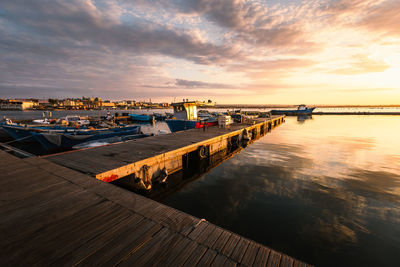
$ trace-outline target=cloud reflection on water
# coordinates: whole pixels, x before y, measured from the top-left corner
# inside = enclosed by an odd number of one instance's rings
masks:
[[[369,131],[371,123],[377,122],[376,117],[360,118],[356,116],[343,118],[332,117],[320,117],[298,125],[293,118],[288,118],[286,123],[259,140],[234,157],[219,166],[201,178],[188,185],[182,190],[165,201],[168,204],[227,228],[262,243],[314,264],[322,266],[355,265],[389,266],[398,261],[396,251],[400,251],[400,171],[398,157],[394,152],[399,145],[395,143],[387,150],[388,143],[394,139],[386,133],[391,129],[381,129],[383,137],[375,131]],[[350,125],[346,120],[362,120],[353,123],[358,125],[359,132],[337,126],[343,124]],[[394,117],[392,124],[400,123],[400,118]]]

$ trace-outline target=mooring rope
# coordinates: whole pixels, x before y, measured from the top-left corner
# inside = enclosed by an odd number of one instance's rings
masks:
[[[28,135],[30,136],[28,136],[21,138],[10,141],[3,143],[4,144],[9,144],[14,142],[18,142],[18,141],[32,137],[33,136]]]

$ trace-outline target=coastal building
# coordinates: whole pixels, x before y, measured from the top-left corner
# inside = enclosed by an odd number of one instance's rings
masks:
[[[32,109],[35,105],[36,107],[36,103],[30,100],[0,100],[0,110],[23,110]]]
[[[102,104],[102,108],[108,109],[112,109],[115,108],[115,103],[110,101],[103,101]]]

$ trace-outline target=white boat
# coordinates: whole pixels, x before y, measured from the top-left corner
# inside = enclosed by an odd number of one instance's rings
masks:
[[[78,115],[71,115],[67,116],[63,119],[62,120],[66,121],[68,124],[75,125],[83,126],[91,124],[90,123],[90,121],[86,118],[84,118]]]
[[[40,119],[32,120],[32,123],[37,124],[50,124],[50,120],[46,118],[42,119]]]

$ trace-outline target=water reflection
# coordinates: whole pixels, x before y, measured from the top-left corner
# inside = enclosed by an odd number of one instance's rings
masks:
[[[400,190],[400,166],[399,157],[400,145],[397,141],[396,127],[400,126],[400,117],[350,116],[318,116],[300,125],[295,117],[287,118],[286,123],[201,177],[188,184],[178,192],[166,198],[164,203],[205,219],[269,246],[319,266],[396,266],[400,261]]]
[[[302,123],[303,123],[307,120],[308,120],[312,119],[312,115],[298,115],[297,118],[297,122],[301,124]]]

